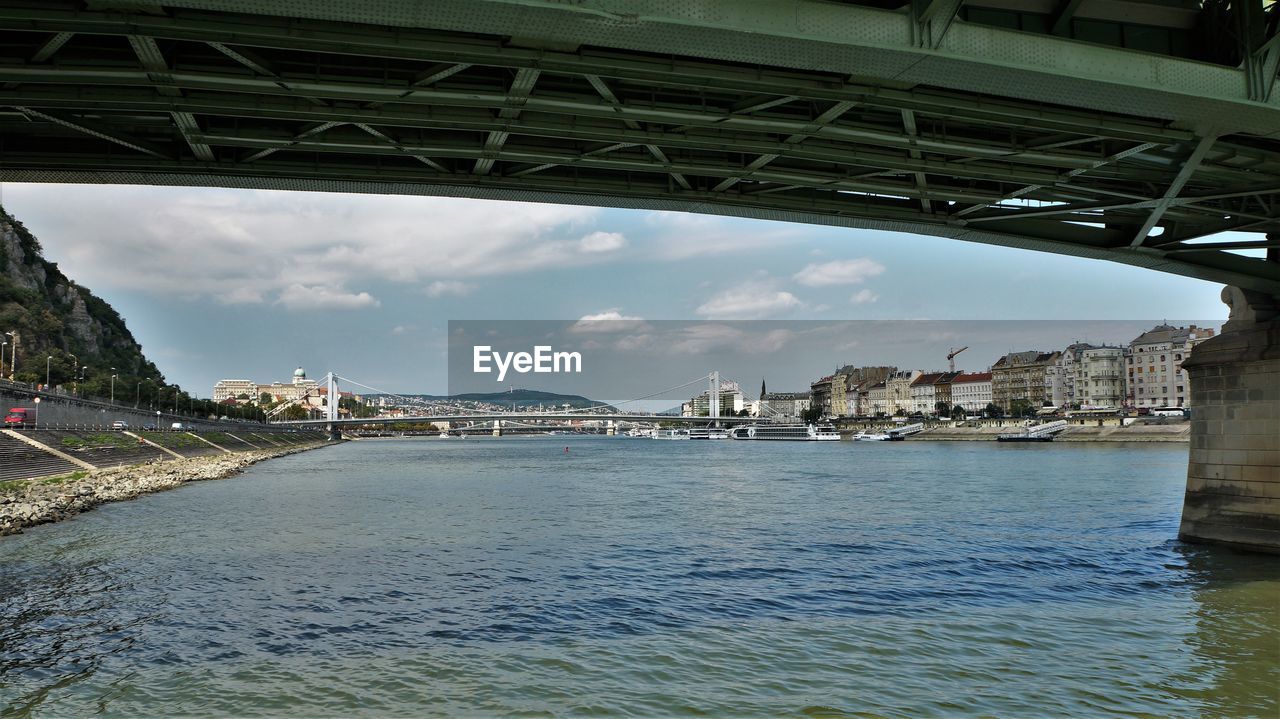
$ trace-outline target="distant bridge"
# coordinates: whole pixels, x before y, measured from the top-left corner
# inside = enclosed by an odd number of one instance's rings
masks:
[[[345,426],[471,422],[495,422],[494,429],[500,431],[502,422],[558,421],[607,422],[611,431],[616,428],[618,423],[673,423],[703,425],[716,421],[723,425],[759,421],[755,418],[720,416],[720,394],[721,380],[718,370],[657,393],[661,394],[706,382],[708,398],[708,416],[694,417],[618,412],[596,412],[589,409],[537,411],[454,412],[403,416],[383,416],[364,418],[341,418],[338,403],[326,400],[323,419],[312,419],[272,421],[273,425],[297,426],[302,427],[325,426],[334,432]],[[421,400],[389,393],[330,372],[325,375],[323,383],[308,391],[306,396],[323,389],[325,397],[330,399],[341,396],[338,390],[339,381],[396,398],[406,405],[421,404]],[[282,405],[267,416],[273,417],[287,406]],[[627,400],[619,403],[624,404],[639,400]]]
[[[697,0],[436,0],[421,2],[198,0],[3,0],[0,4],[0,180],[211,186],[453,196],[676,210],[908,232],[1120,262],[1280,295],[1280,4],[1263,1],[997,0]]]
[[[709,417],[688,417],[665,415],[615,413],[609,414],[590,414],[567,412],[493,412],[489,413],[464,413],[394,417],[352,418],[307,420],[297,420],[273,422],[272,426],[280,425],[289,426],[353,426],[387,424],[396,424],[509,421],[527,422],[532,421],[595,421],[604,422],[706,424],[713,420]],[[758,418],[740,417],[719,417],[721,424],[757,422]]]

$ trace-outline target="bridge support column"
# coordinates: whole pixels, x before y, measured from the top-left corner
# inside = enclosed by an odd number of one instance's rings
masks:
[[[614,420],[607,420],[606,425],[606,436],[616,436],[616,425]]]
[[[497,437],[502,436],[501,420],[494,420],[492,432],[492,436]]]
[[[1223,299],[1231,308],[1231,315],[1221,334],[1198,345],[1182,365],[1189,378],[1192,422],[1190,458],[1179,537],[1186,541],[1222,544],[1241,549],[1280,554],[1280,299],[1231,287],[1223,290]]]

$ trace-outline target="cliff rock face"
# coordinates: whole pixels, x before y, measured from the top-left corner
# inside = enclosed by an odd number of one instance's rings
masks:
[[[0,208],[0,333],[13,332],[18,337],[17,379],[40,382],[45,380],[45,359],[52,355],[51,371],[55,384],[69,379],[76,361],[69,359],[74,354],[79,364],[100,368],[115,367],[121,377],[163,379],[154,365],[148,362],[120,316],[111,306],[65,276],[56,265],[43,258],[39,243],[21,223]],[[7,377],[13,372],[8,359],[13,339],[0,334],[0,341],[11,341],[10,347],[6,348],[4,373]]]

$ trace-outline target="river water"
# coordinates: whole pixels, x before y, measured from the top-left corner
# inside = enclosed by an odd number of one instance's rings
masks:
[[[229,480],[193,484],[0,540],[0,716],[736,716],[1277,716],[1280,712],[1280,560],[1181,544],[1175,538],[1185,475],[1186,445],[668,442],[617,438],[374,439],[264,462]]]

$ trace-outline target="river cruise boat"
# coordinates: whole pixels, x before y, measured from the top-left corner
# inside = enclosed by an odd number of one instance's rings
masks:
[[[732,428],[729,433],[731,438],[738,440],[808,441],[839,441],[840,435],[833,424],[754,424]]]
[[[693,427],[688,430],[689,435],[689,439],[698,440],[717,440],[730,438],[730,432],[728,428],[712,427]]]
[[[690,439],[690,429],[661,429],[655,431],[651,438],[662,440],[686,440]]]

